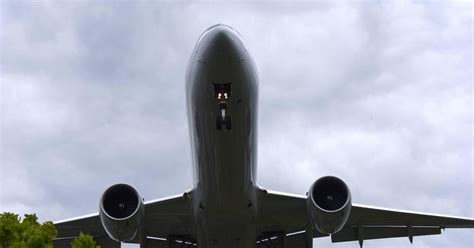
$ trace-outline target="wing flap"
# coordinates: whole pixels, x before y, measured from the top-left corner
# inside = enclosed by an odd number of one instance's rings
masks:
[[[285,247],[298,248],[306,248],[313,247],[313,242],[312,244],[313,239],[311,238],[308,239],[306,232],[300,232],[296,234],[291,234],[286,236],[285,241]]]
[[[414,227],[410,228],[406,227],[398,227],[376,226],[371,226],[367,227],[361,227],[362,229],[358,227],[346,227],[342,230],[330,236],[333,243],[342,242],[362,240],[380,239],[385,238],[408,237],[441,234],[441,228],[437,227]]]
[[[94,240],[96,241],[96,244],[102,247],[113,248],[120,248],[121,246],[120,242],[117,242],[111,239],[107,236],[94,236]],[[53,241],[53,244],[55,248],[70,248],[72,243],[77,237],[69,237],[65,238],[58,238]]]
[[[148,236],[145,247],[148,248],[169,248],[169,245],[167,241],[165,240],[149,237]]]

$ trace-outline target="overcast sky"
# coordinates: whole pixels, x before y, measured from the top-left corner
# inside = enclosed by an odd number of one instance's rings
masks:
[[[255,4],[132,2],[122,1],[111,4],[93,2],[65,1],[52,3],[1,1],[0,36],[1,123],[0,212],[37,213],[42,220],[58,220],[98,211],[98,199],[108,186],[122,181],[135,186],[146,200],[182,193],[192,186],[191,154],[185,107],[184,76],[189,57],[199,35],[212,24],[226,23],[239,31],[257,64],[260,82],[259,119],[258,184],[273,190],[304,194],[314,180],[327,174],[343,178],[352,190],[353,202],[392,208],[474,217],[473,124],[473,12],[471,3],[380,1],[339,3]],[[365,242],[365,247],[473,247],[474,230],[450,230],[439,236],[415,238],[414,245],[410,245],[407,238]],[[334,247],[358,247],[357,243],[331,244],[328,238],[315,240],[315,246]]]

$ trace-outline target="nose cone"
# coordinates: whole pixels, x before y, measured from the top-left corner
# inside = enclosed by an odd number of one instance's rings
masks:
[[[211,27],[203,33],[199,41],[201,53],[200,59],[207,62],[212,63],[222,63],[235,62],[241,60],[245,55],[245,49],[243,43],[239,34],[235,30],[228,26],[220,24]]]

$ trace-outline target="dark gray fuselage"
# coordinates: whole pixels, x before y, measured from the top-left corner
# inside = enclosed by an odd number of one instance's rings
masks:
[[[193,155],[194,174],[193,207],[194,226],[199,247],[254,247],[256,240],[257,199],[256,174],[257,150],[257,113],[258,85],[255,64],[246,49],[239,34],[230,27],[223,25],[216,25],[205,31],[198,40],[189,63],[186,76],[187,108]],[[218,128],[216,122],[220,121],[223,114],[215,88],[224,85],[231,85],[231,96],[225,99],[225,115],[231,122],[231,128]]]

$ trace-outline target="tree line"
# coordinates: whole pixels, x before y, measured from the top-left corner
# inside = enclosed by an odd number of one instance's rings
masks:
[[[0,248],[53,248],[53,240],[57,235],[57,230],[51,221],[47,221],[42,224],[38,223],[38,217],[34,214],[25,214],[23,218],[20,218],[19,215],[9,212],[0,213]],[[92,236],[81,233],[80,236],[71,243],[71,248],[100,248],[94,240]]]

